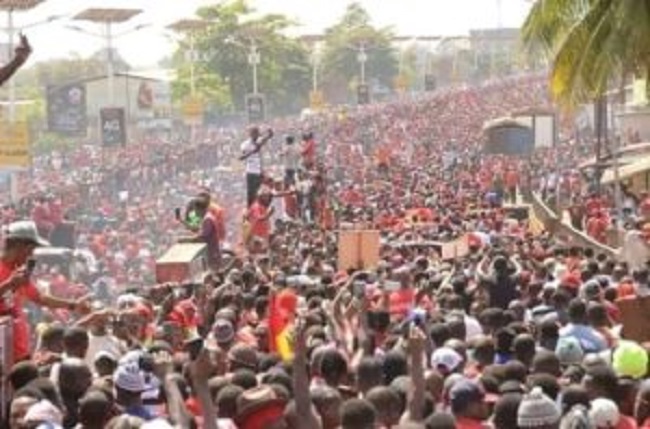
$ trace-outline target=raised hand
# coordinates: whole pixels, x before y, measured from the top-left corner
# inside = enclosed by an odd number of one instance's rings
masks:
[[[32,52],[32,48],[27,37],[23,34],[20,34],[20,41],[18,45],[15,49],[15,54],[16,58],[22,62],[24,62],[28,59]]]

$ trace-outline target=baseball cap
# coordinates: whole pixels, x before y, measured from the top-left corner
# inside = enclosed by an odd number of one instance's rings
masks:
[[[438,349],[437,349],[432,353],[431,360],[431,364],[433,368],[440,369],[448,373],[454,372],[459,366],[463,361],[463,359],[461,355],[451,348],[447,347],[443,347]]]
[[[32,221],[18,221],[11,223],[4,228],[4,235],[5,239],[11,239],[29,241],[41,247],[48,247],[52,245],[39,235],[37,229],[36,224]]]
[[[119,365],[114,374],[114,380],[115,386],[129,392],[135,392],[133,393],[144,392],[146,389],[144,377],[138,366],[132,363]]]
[[[235,333],[232,323],[228,320],[224,319],[217,319],[213,325],[212,330],[215,339],[218,344],[223,344],[231,342],[234,339]]]
[[[449,394],[449,398],[452,410],[460,411],[465,409],[471,404],[475,402],[495,402],[498,396],[486,394],[483,388],[478,382],[467,379],[463,379],[455,383],[451,389]]]
[[[612,367],[619,377],[624,376],[638,379],[644,377],[647,373],[648,359],[648,355],[645,349],[636,342],[622,340],[614,351],[612,358]]]
[[[108,351],[102,350],[97,353],[94,358],[93,362],[97,362],[101,360],[108,360],[116,363],[118,362],[118,358],[112,353]]]

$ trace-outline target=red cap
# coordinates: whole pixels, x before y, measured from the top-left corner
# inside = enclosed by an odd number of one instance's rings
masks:
[[[581,279],[579,275],[575,273],[570,273],[568,274],[567,274],[562,278],[561,285],[574,289],[578,289],[581,285],[582,283]]]
[[[288,289],[285,289],[278,293],[277,298],[277,304],[280,309],[285,312],[290,314],[294,314],[296,310],[297,306],[297,297],[294,292]]]

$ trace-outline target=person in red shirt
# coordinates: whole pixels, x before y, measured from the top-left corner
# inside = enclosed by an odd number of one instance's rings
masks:
[[[607,238],[606,234],[608,226],[608,222],[605,214],[601,211],[594,216],[589,219],[586,226],[588,235],[601,243],[605,243]]]
[[[250,226],[250,235],[252,239],[258,238],[267,243],[270,236],[271,231],[270,218],[274,212],[272,205],[271,207],[272,197],[270,193],[263,192],[258,197],[248,211],[247,216]]]
[[[301,149],[301,153],[303,164],[305,168],[310,169],[314,166],[315,162],[316,154],[316,143],[312,132],[307,132],[303,134],[303,140]]]
[[[35,223],[31,221],[18,221],[7,226],[5,233],[4,251],[0,259],[0,315],[11,317],[13,321],[13,354],[14,362],[27,359],[30,355],[30,327],[24,310],[24,304],[27,299],[38,305],[55,309],[62,308],[83,313],[89,312],[89,301],[85,298],[74,301],[63,299],[40,293],[31,280],[31,270],[27,267],[29,259],[33,257],[34,250],[40,246],[46,246],[50,244],[38,235]]]

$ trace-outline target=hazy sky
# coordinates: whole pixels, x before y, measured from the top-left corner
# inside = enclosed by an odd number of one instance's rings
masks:
[[[393,26],[399,35],[449,35],[466,34],[470,28],[496,28],[498,20],[497,4],[502,3],[501,23],[505,26],[520,26],[530,5],[528,0],[361,0],[362,4],[368,9],[376,24]],[[120,33],[138,24],[152,24],[152,26],[117,39],[115,43],[121,54],[130,64],[141,67],[155,65],[158,60],[171,52],[173,45],[166,33],[165,26],[181,18],[192,17],[197,7],[216,2],[208,0],[47,0],[31,11],[16,14],[15,22],[18,27],[41,21],[52,15],[73,15],[89,7],[125,7],[142,9],[143,13],[128,23],[117,25],[114,32]],[[86,57],[103,46],[103,39],[88,36],[66,29],[69,20],[63,20],[26,29],[35,50],[33,61],[56,57],[64,57],[74,51]],[[302,24],[296,31],[303,33],[319,33],[339,18],[350,0],[250,0],[260,12],[285,13]],[[85,28],[99,32],[101,28],[82,23]]]

